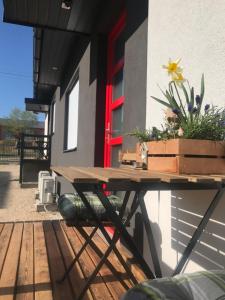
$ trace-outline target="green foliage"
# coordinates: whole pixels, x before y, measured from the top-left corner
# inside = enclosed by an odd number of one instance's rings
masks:
[[[186,82],[187,87],[183,82],[178,84],[174,81],[170,81],[165,93],[162,89],[160,89],[166,101],[163,100],[152,96],[152,98],[161,104],[172,110],[178,117],[182,122],[184,121],[188,121],[188,117],[190,120],[195,112],[195,114],[200,114],[204,96],[205,90],[204,78],[204,74],[202,74],[200,96],[196,94],[197,99],[200,99],[195,104],[195,99],[194,88],[189,86],[189,84],[190,83]],[[178,89],[181,89],[183,93],[181,94]],[[182,100],[184,97],[185,101]]]
[[[201,82],[201,86],[199,94],[195,95],[195,91],[193,87],[191,87],[187,81],[185,85],[182,81],[178,84],[173,81],[169,82],[168,89],[164,92],[162,89],[161,91],[165,99],[160,99],[152,96],[152,98],[167,108],[168,112],[161,130],[154,127],[148,130],[142,130],[136,129],[128,135],[134,136],[141,142],[145,142],[155,140],[162,140],[178,138],[195,139],[214,140],[216,141],[225,140],[225,108],[220,109],[214,106],[210,107],[209,103],[203,106],[203,101],[205,90],[204,75],[202,75]]]
[[[140,143],[151,141],[154,141],[168,139],[170,135],[169,134],[167,130],[159,130],[158,128],[154,127],[151,128],[153,129],[146,129],[142,130],[138,128],[135,129],[127,135],[132,136],[137,138]]]
[[[180,124],[183,130],[183,138],[192,139],[203,139],[219,141],[220,140],[225,140],[225,109],[219,109],[216,107],[212,107],[212,108],[208,110],[203,114],[194,117],[192,121],[185,122]]]
[[[21,133],[32,133],[33,131],[32,127],[33,129],[37,124],[37,117],[34,113],[27,111],[23,111],[17,108],[14,108],[9,115],[7,119],[6,125],[8,132],[12,134],[14,137],[18,137]]]

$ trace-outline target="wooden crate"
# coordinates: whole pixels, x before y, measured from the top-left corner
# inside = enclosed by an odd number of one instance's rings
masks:
[[[119,162],[123,164],[134,164],[132,163],[136,162],[136,155],[135,150],[127,150],[123,152],[121,151],[119,154]]]
[[[147,143],[148,149],[148,169],[152,171],[167,172],[175,173],[180,174],[225,174],[225,142],[219,141],[200,140],[180,139],[173,139],[175,140],[161,141],[155,141]],[[140,151],[138,152],[139,147],[137,145],[137,155],[140,161]]]

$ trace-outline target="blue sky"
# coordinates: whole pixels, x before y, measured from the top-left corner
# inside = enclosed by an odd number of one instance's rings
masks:
[[[23,110],[25,109],[24,98],[33,96],[33,91],[32,72],[33,68],[32,64],[33,48],[33,28],[3,23],[3,7],[2,0],[0,0],[0,117],[8,116],[13,107],[17,107]]]

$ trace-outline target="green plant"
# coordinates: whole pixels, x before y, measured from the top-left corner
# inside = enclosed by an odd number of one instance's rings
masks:
[[[197,139],[220,140],[225,140],[225,109],[220,109],[216,107],[211,107],[213,108],[209,109],[203,114],[198,115],[193,118],[192,122],[187,122],[181,123],[181,126],[183,130],[183,138],[192,139]]]
[[[131,132],[127,134],[130,136],[132,136],[137,138],[140,143],[146,142],[154,140],[160,140],[162,132],[158,129],[155,127],[151,128],[153,129],[144,129],[142,130],[138,128],[136,128]]]
[[[202,75],[200,93],[196,95],[193,87],[190,87],[189,82],[185,80],[182,74],[182,70],[179,66],[180,60],[173,62],[170,60],[167,66],[163,67],[167,69],[169,76],[172,76],[172,81],[169,82],[168,87],[165,92],[161,89],[160,89],[165,99],[163,100],[153,96],[152,98],[167,108],[172,116],[167,117],[164,125],[163,126],[164,130],[163,131],[168,133],[168,138],[175,138],[180,137],[192,139],[222,140],[225,140],[225,109],[220,109],[213,106],[211,109],[209,104],[206,104],[203,110],[203,101],[205,90],[204,75]]]
[[[137,138],[140,142],[144,142],[158,140],[164,140],[178,138],[194,139],[217,140],[225,140],[225,108],[220,108],[207,104],[203,106],[203,102],[205,91],[204,73],[201,78],[201,82],[200,93],[195,95],[195,90],[183,76],[181,67],[179,67],[180,60],[174,61],[169,60],[168,65],[162,67],[168,70],[168,75],[172,77],[172,80],[168,83],[168,87],[164,92],[160,87],[160,89],[165,99],[162,99],[152,96],[152,98],[167,108],[164,124],[162,124],[162,130],[155,127],[145,130],[141,130],[137,128],[128,134]]]

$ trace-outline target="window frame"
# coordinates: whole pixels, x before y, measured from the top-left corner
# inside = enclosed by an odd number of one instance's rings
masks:
[[[79,113],[78,115],[79,109],[79,99],[80,94],[79,91],[80,89],[79,76],[77,72],[72,80],[72,82],[69,86],[65,96],[65,110],[64,129],[64,142],[63,151],[64,153],[76,151],[78,147],[78,119]],[[78,93],[78,103],[77,108],[78,106],[77,117],[77,133],[76,131],[77,137],[77,144],[75,147],[71,148],[68,149],[68,139],[69,119],[69,101],[70,95],[77,84],[77,83],[79,84]]]
[[[53,135],[55,134],[56,124],[56,102],[54,99],[51,106],[51,134]]]

